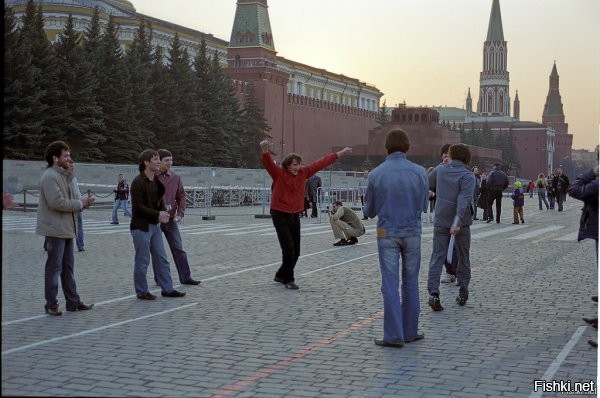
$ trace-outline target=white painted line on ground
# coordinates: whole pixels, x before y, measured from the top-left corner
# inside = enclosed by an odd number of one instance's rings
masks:
[[[335,264],[324,267],[314,270],[301,274],[300,275],[300,276],[304,276],[309,275],[313,273],[319,272],[323,270],[327,269],[341,265],[356,261],[361,259],[378,255],[378,253],[370,253],[372,254],[365,255],[352,259],[348,260]]]
[[[271,263],[257,266],[214,276],[206,278],[202,278],[203,282],[221,279],[248,272],[281,264],[281,261]],[[5,326],[42,318],[50,316],[42,313],[41,315],[30,317],[4,322],[0,325]],[[95,303],[96,306],[100,306],[129,299],[136,298],[135,294]],[[337,247],[335,248],[327,249],[312,253],[302,255],[298,258],[306,258],[325,253],[345,249],[345,247]],[[375,241],[367,241],[355,245],[358,246],[377,242]],[[149,292],[157,292],[161,289],[154,289]],[[173,287],[178,287],[182,285],[173,285]]]
[[[473,238],[484,238],[495,235],[514,231],[515,230],[528,227],[528,225],[520,224],[521,225],[516,225],[507,227],[499,228],[489,231],[473,234],[470,236]]]
[[[550,226],[540,229],[532,231],[526,233],[511,237],[508,239],[515,239],[522,240],[532,238],[541,235],[564,228],[565,227],[558,225],[554,225],[556,226]]]
[[[224,234],[226,236],[236,236],[241,235],[250,234],[273,230],[274,226],[273,228],[272,226],[268,228],[254,229],[249,231],[245,231],[228,233]],[[243,229],[245,228],[241,228],[239,229]]]
[[[2,352],[2,356],[46,344],[67,339],[73,337],[77,337],[114,327],[149,318],[168,313],[178,310],[186,308],[199,304],[198,302],[189,304],[167,310],[156,313],[150,314],[144,316],[115,323],[95,328],[72,334],[58,337],[26,345],[3,351]]]
[[[550,365],[544,374],[541,378],[541,380],[550,381],[560,367],[562,363],[566,358],[569,354],[572,349],[577,343],[587,326],[580,326],[571,337],[570,339],[555,359]],[[537,398],[541,397],[544,389],[540,388],[536,391],[532,391],[529,396],[529,398]]]

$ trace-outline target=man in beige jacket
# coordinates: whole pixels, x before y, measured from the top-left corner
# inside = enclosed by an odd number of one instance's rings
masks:
[[[350,208],[342,205],[344,204],[340,201],[334,201],[330,210],[330,222],[335,238],[340,239],[340,240],[332,245],[339,246],[352,245],[358,242],[357,238],[365,233],[365,228],[357,214]]]
[[[40,193],[37,214],[37,222],[36,233],[46,237],[47,260],[45,266],[45,310],[47,314],[55,316],[61,315],[57,299],[59,276],[66,301],[66,311],[90,310],[93,306],[82,303],[76,290],[76,285],[74,277],[74,241],[77,231],[76,213],[84,208],[88,208],[94,202],[94,198],[86,196],[77,197],[72,186],[73,175],[69,172],[70,150],[67,144],[62,141],[55,141],[47,146],[45,156],[48,166],[40,180]]]

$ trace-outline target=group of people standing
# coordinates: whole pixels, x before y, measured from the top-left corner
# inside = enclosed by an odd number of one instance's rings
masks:
[[[138,160],[140,174],[133,179],[130,192],[123,174],[119,175],[119,183],[117,187],[113,217],[114,224],[116,210],[125,202],[125,212],[128,213],[126,203],[130,193],[132,205],[130,228],[135,250],[133,272],[134,288],[139,299],[152,300],[157,298],[149,292],[146,277],[147,267],[152,263],[156,283],[161,287],[161,295],[165,297],[183,297],[186,293],[174,290],[162,237],[164,232],[177,268],[181,284],[197,285],[201,282],[192,278],[187,256],[184,250],[177,224],[183,219],[185,208],[185,194],[180,177],[170,170],[173,162],[172,153],[163,149],[157,151],[149,149],[141,153]],[[45,154],[47,169],[41,177],[36,232],[45,237],[44,247],[48,253],[45,268],[45,312],[54,316],[62,315],[57,299],[59,277],[66,302],[67,311],[91,310],[94,305],[83,304],[78,295],[74,276],[74,251],[73,242],[75,238],[81,251],[83,247],[76,238],[82,231],[82,222],[77,220],[82,211],[90,207],[95,201],[91,195],[81,195],[74,174],[74,166],[69,147],[64,141],[55,141],[48,145]]]

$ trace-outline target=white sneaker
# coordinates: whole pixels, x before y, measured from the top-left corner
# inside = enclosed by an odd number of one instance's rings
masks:
[[[456,281],[456,277],[455,276],[448,273],[447,273],[442,277],[441,282],[442,283],[451,283]]]
[[[456,283],[455,284],[456,286],[460,286],[458,279],[456,279]]]

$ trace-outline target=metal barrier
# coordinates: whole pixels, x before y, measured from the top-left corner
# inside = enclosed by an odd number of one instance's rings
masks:
[[[272,189],[261,187],[222,186],[204,187],[191,187],[184,187],[186,195],[186,207],[191,208],[201,208],[206,210],[199,215],[209,217],[229,215],[268,215]],[[91,193],[96,199],[95,207],[112,207],[114,200],[113,185],[78,183],[83,192]],[[24,211],[36,209],[38,203],[40,190],[24,190],[14,193],[15,209]]]

